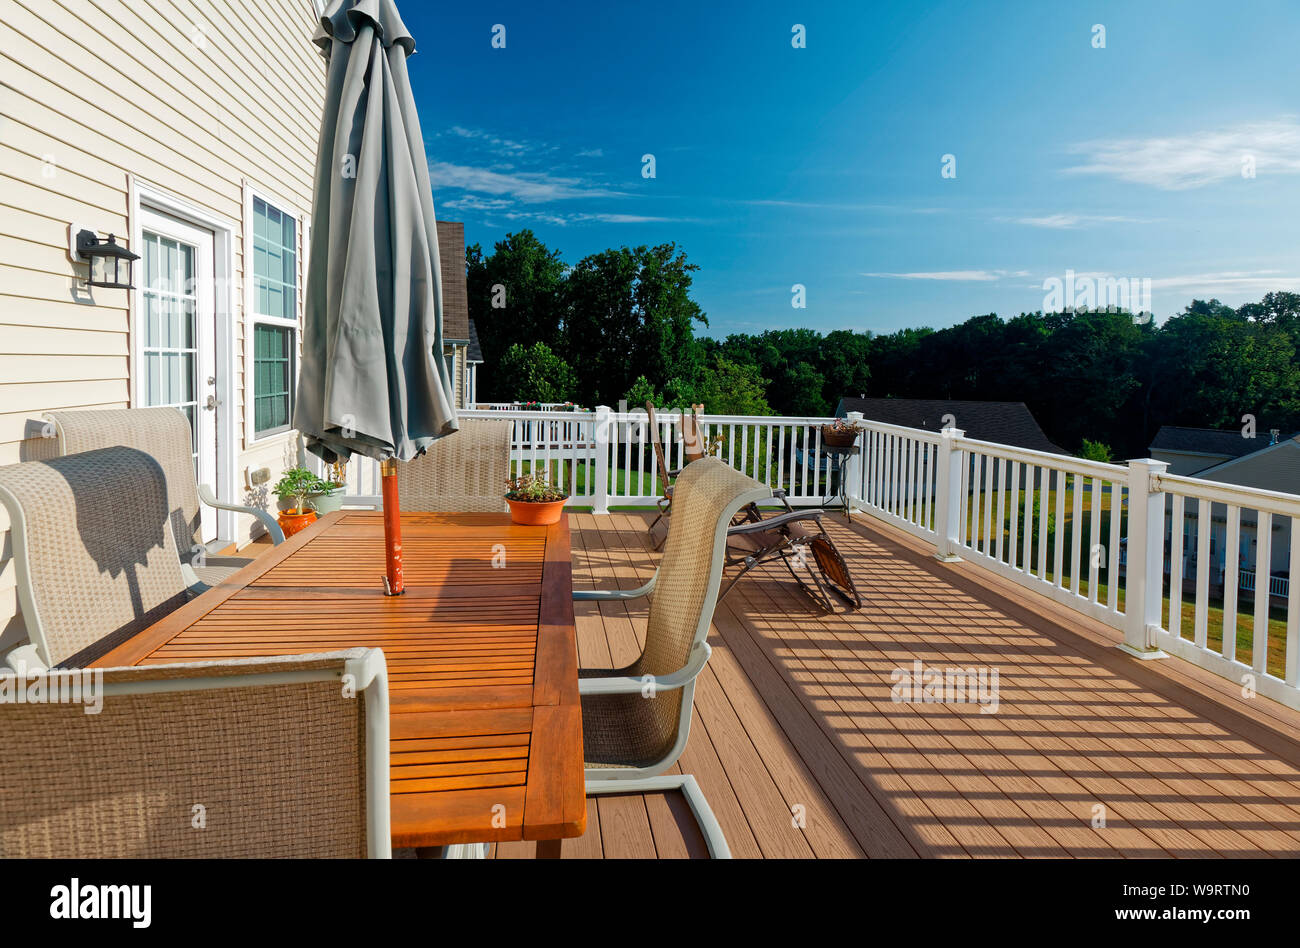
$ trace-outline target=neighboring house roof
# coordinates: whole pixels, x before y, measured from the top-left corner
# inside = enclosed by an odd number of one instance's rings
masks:
[[[470,342],[465,254],[464,227],[462,222],[437,221],[437,228],[443,295],[443,334],[445,342],[466,345]]]
[[[1300,433],[1242,456],[1228,460],[1198,472],[1195,477],[1243,486],[1290,493],[1300,493]]]
[[[1149,447],[1150,452],[1163,451],[1185,454],[1207,455],[1225,459],[1241,457],[1258,451],[1268,443],[1268,433],[1263,434],[1263,442],[1258,435],[1255,439],[1244,438],[1240,429],[1225,430],[1164,425],[1158,431]]]
[[[475,323],[473,319],[468,319],[469,339],[467,358],[468,363],[482,363],[484,361]]]
[[[958,428],[970,438],[1033,450],[1061,454],[1070,454],[1049,440],[1023,402],[892,398],[864,398],[842,397],[836,410],[839,417],[851,411],[860,411],[867,420],[931,431],[942,430],[944,415],[952,415]]]

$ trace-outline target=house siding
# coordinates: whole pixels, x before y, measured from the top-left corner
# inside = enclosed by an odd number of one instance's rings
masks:
[[[310,210],[317,134],[324,95],[324,61],[310,40],[317,22],[312,0],[130,0],[100,6],[83,0],[0,0],[0,329],[0,464],[51,456],[53,444],[41,436],[41,413],[57,409],[129,407],[132,403],[132,303],[128,291],[83,287],[87,268],[68,257],[68,225],[76,223],[131,243],[132,186],[138,184],[169,193],[198,211],[233,224],[231,312],[233,363],[236,493],[244,496],[248,468],[281,467],[295,457],[291,434],[246,445],[244,370],[248,324],[245,318],[246,185],[304,212]],[[0,647],[25,635],[14,605],[15,572],[8,555],[7,518],[0,516]],[[303,218],[299,218],[299,317],[304,260]],[[251,523],[240,522],[235,539],[248,540]]]
[[[1204,479],[1261,489],[1296,494],[1300,493],[1300,446],[1293,439],[1282,443],[1271,450],[1263,450],[1214,471],[1208,471],[1202,475]]]

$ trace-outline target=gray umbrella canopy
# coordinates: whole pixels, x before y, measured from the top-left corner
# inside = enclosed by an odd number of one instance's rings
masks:
[[[422,135],[407,72],[407,58],[416,47],[392,0],[331,0],[315,38],[328,60],[327,84],[314,187],[313,230],[306,287],[302,361],[293,421],[311,451],[328,461],[353,455],[410,460],[434,441],[457,430],[454,400],[443,360],[442,287],[432,193]]]

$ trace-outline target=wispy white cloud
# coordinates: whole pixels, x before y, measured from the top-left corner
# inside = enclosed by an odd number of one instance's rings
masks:
[[[438,206],[443,209],[460,212],[478,212],[486,216],[513,222],[527,222],[544,223],[561,226],[590,223],[629,224],[684,222],[690,219],[636,214],[601,212],[566,212],[522,207],[509,198],[485,198],[475,194],[466,194],[459,197],[442,201]]]
[[[1252,292],[1276,290],[1295,290],[1300,288],[1300,273],[1289,273],[1279,270],[1255,270],[1211,272],[1152,278],[1152,289],[1174,289],[1199,294],[1233,291]]]
[[[1045,216],[1031,216],[1012,218],[998,218],[999,221],[1010,222],[1038,228],[1057,229],[1076,229],[1103,224],[1119,223],[1142,224],[1152,222],[1147,219],[1135,218],[1117,215],[1078,214],[1072,213],[1059,213]]]
[[[523,142],[502,137],[482,129],[475,129],[452,125],[444,134],[473,142],[495,152],[510,155],[517,155],[527,152],[550,150],[555,147],[532,142]]]
[[[1065,173],[1102,175],[1167,190],[1183,190],[1201,187],[1219,181],[1242,177],[1246,159],[1253,160],[1256,175],[1300,173],[1300,122],[1292,115],[1269,121],[1254,122],[1178,136],[1093,140],[1072,146],[1070,152],[1083,156],[1082,163],[1065,169]]]
[[[599,148],[581,150],[576,153],[576,157],[585,158],[599,158],[604,156],[604,150]]]
[[[910,214],[934,214],[947,212],[948,208],[920,207],[912,207],[886,204],[782,200],[778,199],[749,199],[736,202],[745,206],[764,207],[777,207],[816,210],[834,210],[854,212],[867,211],[875,211]]]
[[[620,197],[621,193],[588,183],[579,178],[554,176],[541,172],[527,172],[505,173],[486,168],[436,161],[430,163],[430,175],[435,189],[449,188],[497,196],[509,196],[526,203],[538,203],[574,199]]]
[[[994,282],[1004,278],[1029,276],[1028,271],[986,270],[956,270],[952,271],[906,272],[868,272],[861,274],[868,277],[913,280],[964,282]]]

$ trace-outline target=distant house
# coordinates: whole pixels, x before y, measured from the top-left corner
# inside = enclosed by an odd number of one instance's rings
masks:
[[[1266,441],[1245,438],[1239,429],[1223,430],[1165,425],[1160,428],[1149,448],[1149,457],[1169,463],[1169,473],[1190,476],[1223,463],[1257,452]]]
[[[1164,426],[1158,431],[1149,448],[1151,458],[1169,463],[1171,473],[1247,487],[1300,494],[1300,434],[1282,438],[1276,430],[1266,437],[1244,438],[1240,429],[1221,430]],[[1252,510],[1242,510],[1237,556],[1243,588],[1253,588],[1257,545],[1257,514]],[[1290,518],[1274,517],[1272,522],[1270,568],[1275,596],[1289,575]],[[1213,504],[1210,533],[1211,584],[1222,585],[1227,559],[1227,511],[1223,505]],[[1195,576],[1196,521],[1192,511],[1185,513],[1183,528],[1184,576]]]
[[[1023,402],[892,398],[841,397],[836,412],[837,417],[843,417],[853,411],[861,412],[866,420],[930,431],[939,431],[948,426],[963,430],[966,436],[974,439],[1005,444],[1025,449],[1060,454],[1070,454],[1049,440]]]
[[[473,407],[478,400],[477,385],[478,366],[483,364],[483,355],[479,340],[476,326],[474,320],[469,319],[469,333],[470,341],[467,354],[467,395],[465,401],[466,407]]]
[[[437,226],[442,284],[444,353],[449,374],[452,379],[456,407],[465,408],[470,402],[468,361],[471,338],[468,306],[464,230],[464,223],[438,220]]]

